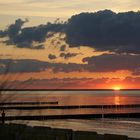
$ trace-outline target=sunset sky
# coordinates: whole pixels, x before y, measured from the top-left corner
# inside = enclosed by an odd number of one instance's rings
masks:
[[[8,89],[114,89],[118,87],[122,89],[140,89],[140,14],[139,10],[140,4],[139,0],[88,0],[84,1],[82,0],[72,0],[68,1],[64,0],[5,0],[7,1],[0,0],[0,17],[1,21],[0,26],[0,87]]]

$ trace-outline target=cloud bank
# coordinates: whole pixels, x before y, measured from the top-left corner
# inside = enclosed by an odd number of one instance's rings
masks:
[[[51,63],[42,61],[26,59],[20,60],[3,59],[0,59],[0,74],[5,74],[6,72],[9,73],[22,73],[39,72],[44,71],[50,69],[55,73],[60,72],[66,72],[66,73],[68,72],[79,71],[79,72],[83,70],[83,68],[84,64],[80,64],[70,63],[66,64],[58,63]],[[51,60],[52,58],[53,57],[54,60],[54,56],[52,56],[51,56]]]
[[[0,61],[0,74],[4,74],[7,70],[7,73],[20,73],[39,72],[49,70],[51,69],[54,73],[65,72],[65,73],[76,72],[115,72],[121,70],[126,70],[131,71],[133,75],[140,75],[140,55],[132,55],[126,54],[128,55],[114,54],[103,54],[103,55],[91,57],[87,57],[83,59],[83,63],[84,62],[87,64],[82,64],[70,63],[66,64],[60,63],[52,63],[36,60],[32,60],[28,59],[20,60],[2,59]],[[56,56],[51,54],[49,55],[50,59],[54,60]],[[64,58],[67,59],[69,58]]]
[[[135,78],[131,77],[126,77],[126,78],[122,80],[118,78],[118,79],[100,78],[94,79],[86,78],[82,78],[76,79],[78,78],[74,78],[56,79],[58,78],[50,79],[44,79],[40,80],[36,79],[29,79],[23,82],[18,81],[8,82],[6,84],[4,88],[5,89],[102,89],[112,89],[112,87],[118,83],[121,85],[123,85],[124,88],[129,89],[137,89],[139,88],[140,78],[138,77]],[[1,80],[0,82],[1,84]],[[111,86],[108,86],[109,85]]]
[[[88,71],[92,71],[93,73],[93,71],[102,72],[114,72],[118,70],[124,70],[135,71],[135,75],[137,74],[138,76],[139,72],[138,72],[140,68],[140,55],[133,55],[125,54],[127,55],[115,54],[105,54],[98,56],[88,57],[83,59],[83,62],[87,62],[88,64]]]
[[[54,23],[48,23],[46,24],[33,27],[28,27],[24,28],[22,27],[25,22],[27,22],[27,20],[24,21],[20,19],[16,20],[15,23],[10,25],[6,30],[2,31],[0,31],[0,37],[4,37],[8,36],[9,38],[10,39],[5,42],[8,44],[14,44],[18,47],[23,48],[23,47],[28,48],[43,48],[43,46],[39,46],[33,47],[32,44],[33,41],[38,42],[43,42],[50,37],[53,33],[62,32],[60,33],[65,33],[66,37],[65,40],[69,45],[70,47],[89,46],[97,50],[98,51],[109,51],[119,53],[129,53],[140,54],[140,12],[132,12],[116,13],[109,10],[103,10],[105,11],[100,11],[93,13],[83,13],[76,15],[72,16],[68,21],[64,23],[58,21]],[[63,48],[62,46],[61,51],[65,50],[64,46]]]

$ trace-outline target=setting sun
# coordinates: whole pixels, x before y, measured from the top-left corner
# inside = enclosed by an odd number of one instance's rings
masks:
[[[118,86],[114,87],[113,89],[118,91],[118,90],[122,89]]]

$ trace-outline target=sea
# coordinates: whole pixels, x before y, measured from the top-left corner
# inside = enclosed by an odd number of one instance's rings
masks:
[[[50,108],[34,109],[5,109],[6,116],[21,116],[54,115],[62,115],[89,114],[93,114],[124,113],[140,113],[140,90],[126,90],[110,91],[104,90],[106,91],[2,91],[0,94],[0,103],[20,103],[18,104],[6,104],[0,106],[27,106],[25,107],[34,106],[56,106],[54,107],[61,106],[80,106],[77,108],[58,108],[54,109]],[[46,120],[27,120],[7,121],[7,123],[12,123],[10,122],[25,124],[33,126],[48,126],[58,128],[66,128],[75,130],[94,131],[103,134],[107,133],[116,134],[128,135],[130,137],[136,138],[140,138],[140,118],[94,118],[92,119],[67,119],[59,120],[61,119],[50,120],[52,119]],[[97,108],[81,108],[81,106],[104,106]],[[130,105],[129,107],[119,107],[119,105]],[[41,103],[39,104],[27,104],[32,102]],[[103,108],[107,105],[111,106],[108,108]],[[136,106],[131,107],[131,105],[136,105]],[[112,106],[116,106],[115,108]]]

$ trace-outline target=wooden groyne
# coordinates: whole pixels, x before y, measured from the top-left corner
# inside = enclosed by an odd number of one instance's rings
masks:
[[[0,102],[0,106],[13,105],[41,105],[52,104],[50,105],[55,104],[53,105],[58,104],[58,101],[54,102]]]
[[[103,117],[103,114],[79,114],[63,115],[38,115],[28,116],[30,115],[26,116],[7,116],[6,115],[5,120],[47,120],[51,119],[49,120],[58,119],[88,119],[103,118],[140,118],[140,113],[107,113],[106,115],[105,113]],[[1,120],[1,116],[0,118]]]
[[[84,109],[88,108],[86,109],[92,108],[90,109],[95,108],[109,109],[122,108],[139,108],[140,106],[140,104],[134,104],[118,105],[75,105],[69,106],[55,105],[59,103],[58,102],[46,102],[49,103],[51,104],[51,106],[49,105],[43,105],[43,104],[47,103],[45,102],[41,103],[33,103],[29,105],[28,103],[23,104],[21,103],[22,104],[17,103],[11,104],[7,103],[9,104],[3,104],[3,106],[1,102],[0,109],[18,109],[23,110],[21,109],[26,110],[41,109],[75,109],[82,108],[80,109],[84,108],[82,109],[86,108]],[[53,107],[52,105],[53,103]],[[18,106],[19,105],[21,106]],[[25,105],[27,106],[24,106]]]

